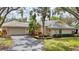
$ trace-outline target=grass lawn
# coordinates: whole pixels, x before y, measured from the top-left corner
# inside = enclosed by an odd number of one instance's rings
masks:
[[[79,37],[67,37],[63,38],[58,38],[46,39],[44,41],[44,50],[49,51],[70,51],[75,47],[79,46]]]
[[[12,47],[13,43],[12,39],[10,38],[0,38],[0,50],[4,50],[8,48]]]

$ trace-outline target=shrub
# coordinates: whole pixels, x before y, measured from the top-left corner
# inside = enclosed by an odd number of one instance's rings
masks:
[[[58,34],[54,34],[53,37],[73,37],[75,35],[73,34],[60,34],[62,35]]]

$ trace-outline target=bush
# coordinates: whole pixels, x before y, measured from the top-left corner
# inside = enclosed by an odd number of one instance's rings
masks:
[[[74,34],[74,37],[79,37],[79,34]]]
[[[73,37],[75,35],[73,34],[54,34],[53,37]]]

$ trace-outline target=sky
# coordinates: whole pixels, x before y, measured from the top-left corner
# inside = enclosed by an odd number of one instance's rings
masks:
[[[7,17],[9,19],[14,18],[18,18],[16,19],[21,18],[21,17],[20,13],[19,15],[17,11],[14,11],[10,13]],[[28,19],[27,20],[29,19],[29,13],[32,8],[33,7],[27,7],[24,9],[24,13],[23,17]],[[70,16],[68,15],[70,14],[67,13],[63,14],[63,17]],[[39,20],[40,20],[40,17],[35,18]],[[51,7],[51,9],[54,9],[56,7]],[[51,12],[51,14],[52,14],[52,13]]]
[[[14,11],[10,13],[7,17],[8,18],[13,18],[11,17],[20,18],[21,17],[20,14],[17,13],[17,11]],[[22,17],[27,18],[25,17],[29,18],[29,13],[32,8],[33,7],[26,7],[26,9],[24,11],[24,16]],[[55,7],[50,8],[53,9]]]
[[[8,18],[14,18],[12,17],[17,18],[21,18],[21,15],[17,13],[20,13],[16,11],[12,11],[7,17]],[[24,11],[24,13],[23,17],[26,18],[27,17],[28,19],[29,15],[30,8],[26,8]]]

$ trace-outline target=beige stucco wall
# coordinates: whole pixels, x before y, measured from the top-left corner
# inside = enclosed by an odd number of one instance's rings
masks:
[[[19,28],[15,27],[9,27],[5,29],[7,30],[7,35],[11,35],[24,34],[28,34],[28,29],[27,28],[23,28],[17,27]]]
[[[50,36],[53,36],[55,34],[59,34],[59,30],[53,29],[51,29],[49,33]]]
[[[62,30],[62,34],[71,34],[72,32],[72,30]]]
[[[55,29],[51,29],[49,33],[50,36],[53,36],[55,34],[59,34],[59,30]],[[72,32],[72,30],[64,29],[62,30],[62,34],[71,34]]]
[[[46,35],[53,36],[55,34],[59,34],[59,29],[50,29],[46,27],[44,29],[44,34]],[[62,34],[72,34],[72,30],[74,29],[62,29]],[[42,26],[41,28],[41,32],[43,32]]]

